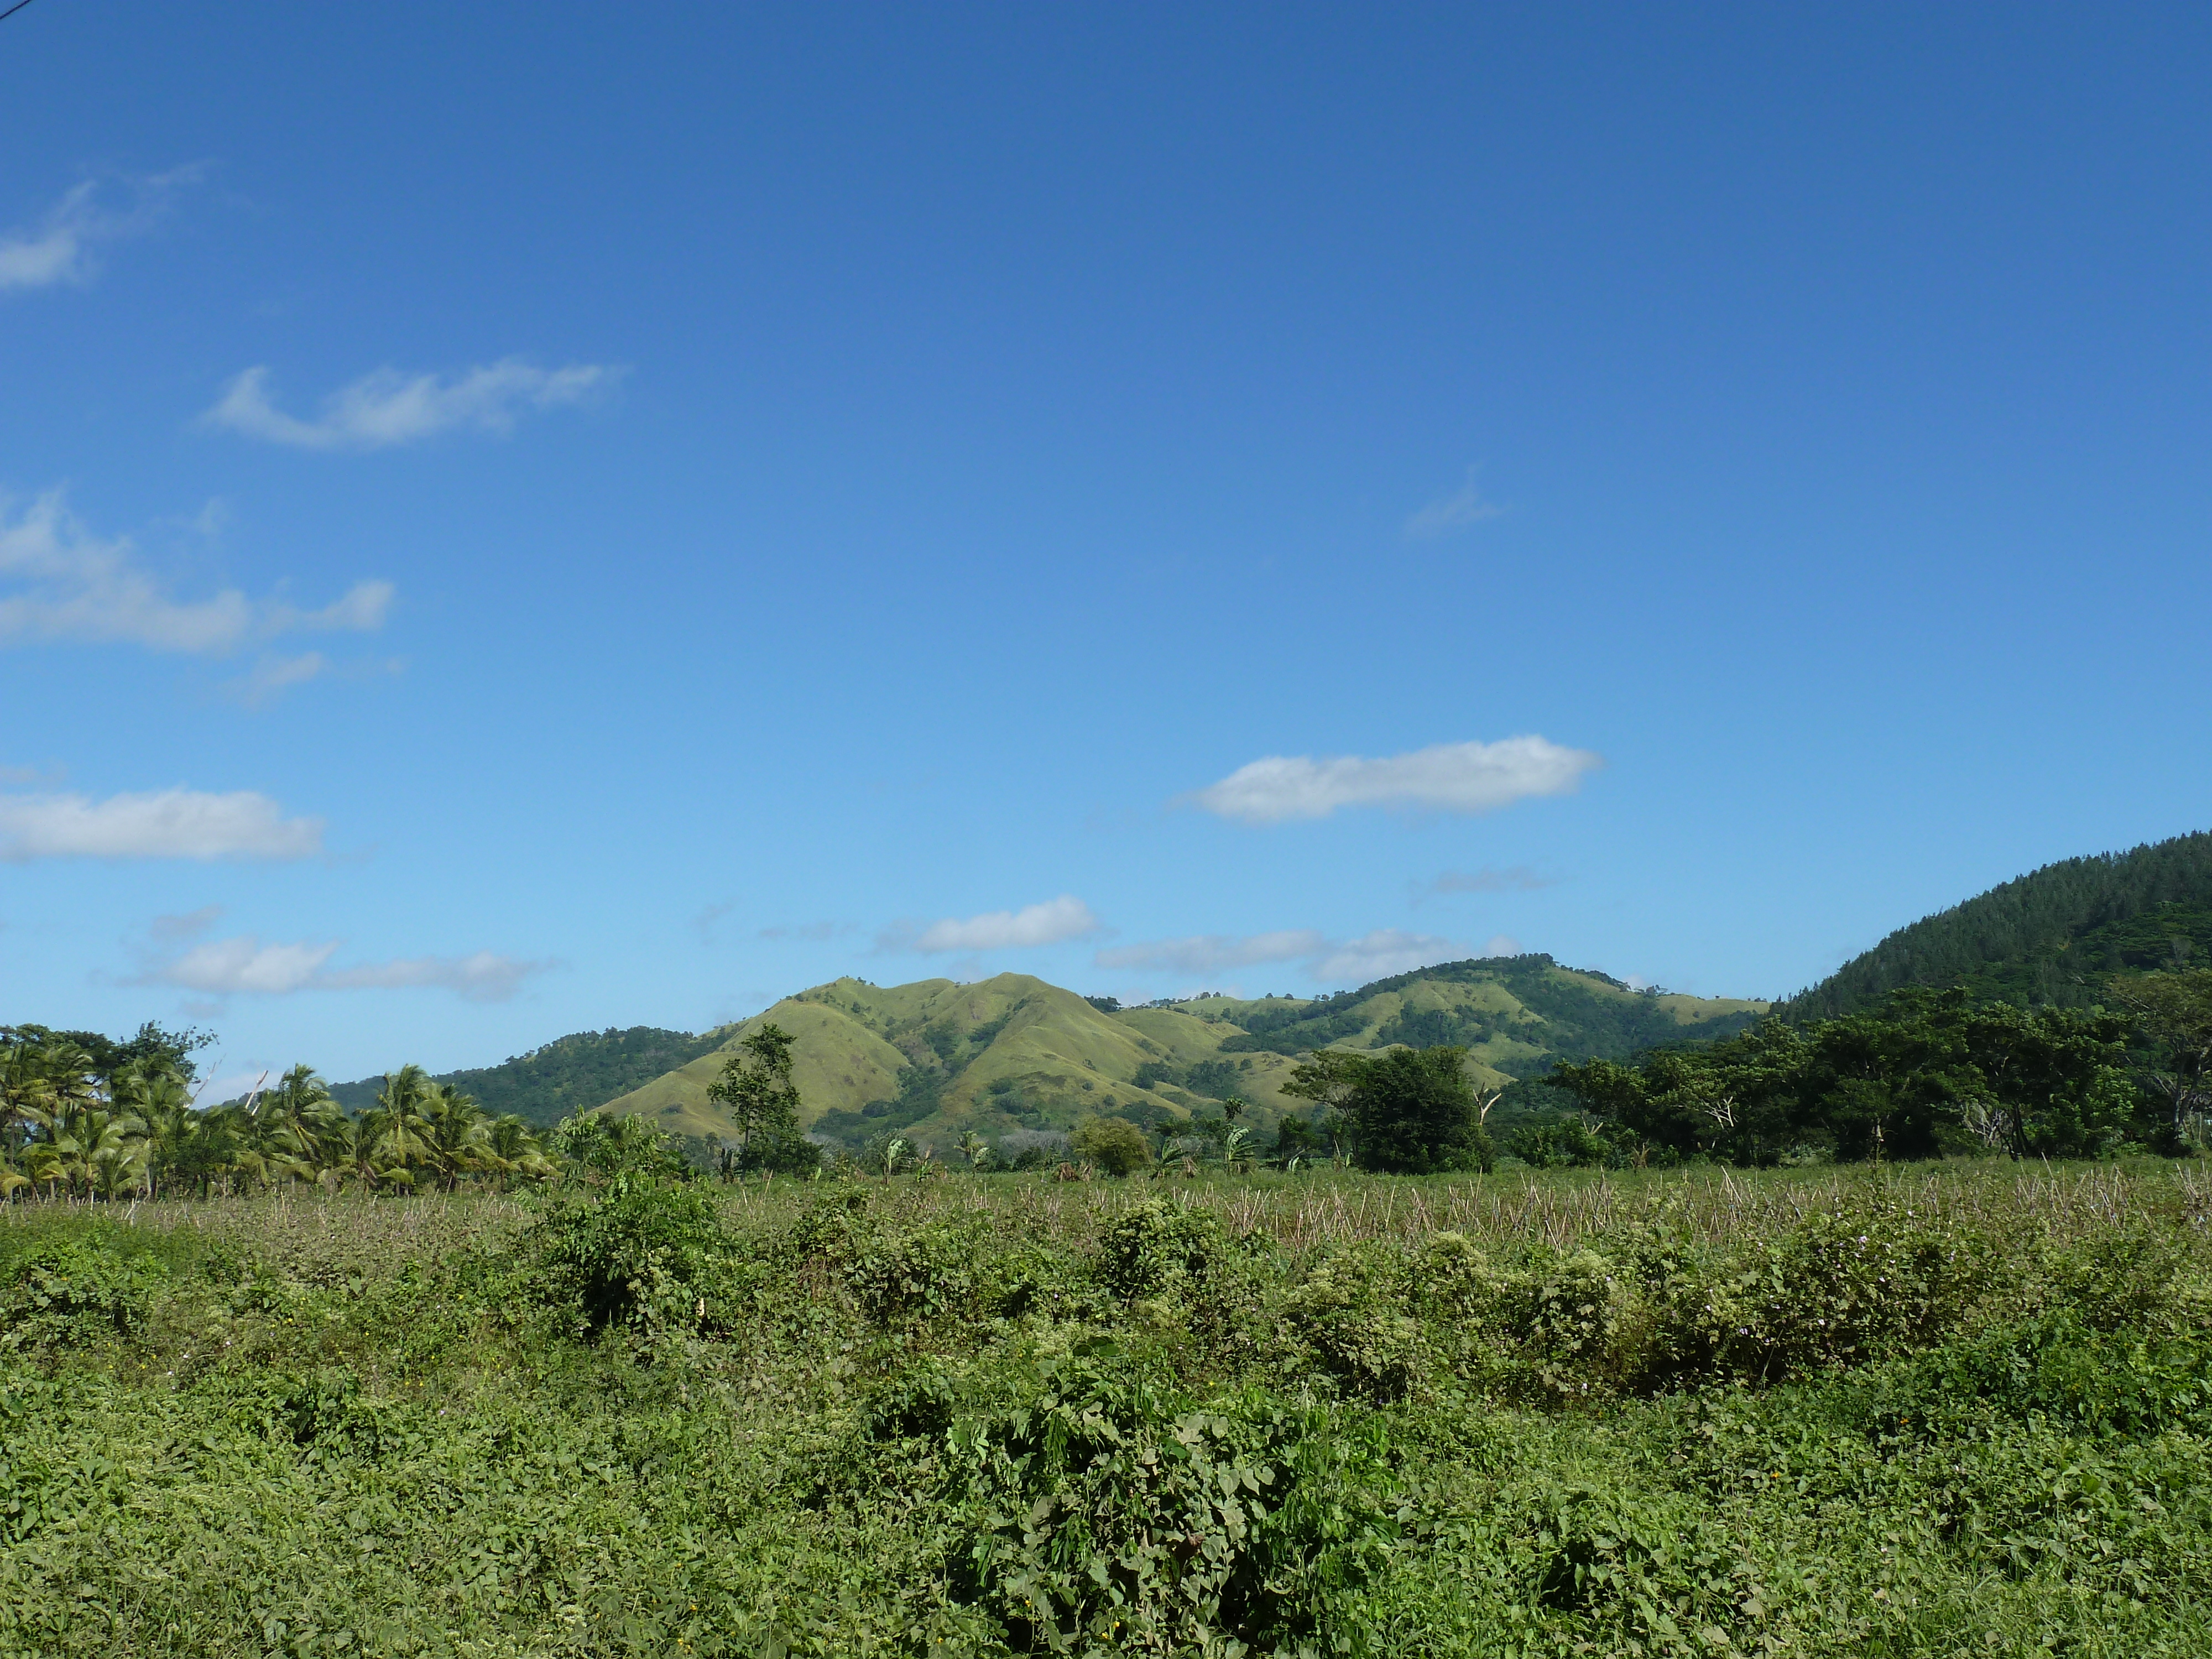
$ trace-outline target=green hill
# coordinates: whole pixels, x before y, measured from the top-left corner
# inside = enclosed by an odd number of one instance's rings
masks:
[[[439,1076],[435,1080],[466,1091],[490,1113],[516,1113],[536,1126],[547,1127],[563,1117],[588,1110],[721,1045],[726,1033],[717,1031],[701,1036],[656,1028],[639,1027],[567,1036],[495,1066],[457,1071]],[[380,1077],[332,1085],[331,1094],[351,1113],[373,1105],[384,1080]]]
[[[720,1046],[604,1105],[603,1110],[647,1115],[670,1132],[712,1139],[731,1133],[730,1122],[708,1093],[733,1044],[769,1020],[793,1033],[803,1127],[819,1138],[850,1145],[890,1128],[927,1138],[1067,1127],[1085,1115],[1116,1114],[1149,1123],[1187,1120],[1233,1093],[1254,1103],[1253,1121],[1264,1130],[1296,1103],[1279,1092],[1298,1054],[1317,1047],[1466,1044],[1477,1079],[1497,1087],[1544,1073],[1556,1059],[1618,1058],[1684,1036],[1717,1037],[1741,1030],[1765,1012],[1765,1003],[1638,992],[1601,974],[1564,969],[1543,955],[1443,963],[1322,1000],[1206,998],[1133,1009],[1109,1008],[1030,976],[1010,974],[969,985],[938,979],[886,988],[849,977],[799,993],[725,1033]]]
[[[2147,970],[2183,959],[2199,963],[2212,959],[2212,832],[2199,832],[2120,853],[2096,854],[2056,862],[1897,931],[1820,982],[1776,1007],[1789,1019],[1831,1018],[1869,1008],[1904,986],[1966,987],[1978,998],[2029,1006],[2085,1006],[2101,999],[2101,982],[2113,973]]]

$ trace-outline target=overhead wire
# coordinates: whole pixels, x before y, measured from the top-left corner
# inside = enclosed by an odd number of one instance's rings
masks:
[[[5,11],[0,11],[0,21],[3,21],[31,3],[31,0],[15,0],[15,3],[9,6]]]

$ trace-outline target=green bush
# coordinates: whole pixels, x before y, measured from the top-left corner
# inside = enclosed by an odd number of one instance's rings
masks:
[[[1366,1645],[1352,1595],[1382,1568],[1398,1535],[1386,1437],[1378,1419],[1290,1407],[1259,1391],[1205,1402],[1194,1398],[1157,1366],[1097,1340],[1048,1369],[1018,1403],[956,1425],[950,1443],[958,1542],[949,1566],[952,1594],[989,1612],[1015,1651],[1082,1654],[1356,1650]]]
[[[143,1335],[154,1297],[167,1276],[161,1262],[142,1256],[129,1258],[101,1245],[111,1242],[101,1233],[52,1238],[14,1261],[5,1284],[0,1285],[0,1350],[92,1345]]]
[[[540,1220],[528,1236],[538,1298],[562,1313],[578,1331],[592,1334],[623,1327],[647,1334],[705,1327],[730,1261],[732,1244],[709,1199],[699,1190],[680,1186],[617,1182],[609,1195],[568,1201]]]
[[[1208,1211],[1182,1208],[1155,1198],[1133,1207],[1104,1229],[1100,1237],[1094,1272],[1110,1291],[1126,1300],[1177,1295],[1217,1271],[1227,1251],[1219,1221]]]
[[[859,1308],[878,1325],[927,1321],[951,1314],[972,1312],[978,1295],[977,1242],[969,1231],[939,1224],[891,1236],[859,1229],[848,1234],[835,1253],[845,1284]]]
[[[1093,1116],[1077,1124],[1070,1137],[1071,1150],[1080,1158],[1115,1176],[1126,1176],[1148,1166],[1152,1161],[1152,1149],[1142,1130],[1127,1118]]]

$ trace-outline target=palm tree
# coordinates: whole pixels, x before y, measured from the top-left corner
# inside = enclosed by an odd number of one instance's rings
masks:
[[[292,1066],[275,1087],[260,1094],[251,1103],[250,1121],[264,1157],[293,1178],[313,1180],[343,1159],[346,1121],[343,1110],[330,1093],[322,1078],[306,1064]]]
[[[558,1175],[557,1167],[547,1158],[526,1120],[514,1114],[505,1114],[485,1124],[479,1157],[499,1174],[503,1187],[507,1177],[514,1176],[527,1179],[544,1179]]]
[[[445,1176],[448,1188],[481,1163],[486,1139],[486,1115],[468,1094],[434,1082],[428,1085],[419,1113],[422,1136],[432,1167]]]
[[[437,1087],[420,1066],[410,1063],[387,1075],[375,1103],[355,1125],[352,1164],[368,1179],[412,1186],[414,1167],[434,1164],[431,1127],[424,1115],[432,1091]]]
[[[90,1136],[82,1156],[88,1185],[101,1199],[112,1200],[125,1188],[137,1184],[145,1169],[149,1150],[144,1121],[129,1112],[113,1110],[88,1114]]]
[[[195,1109],[183,1079],[172,1070],[133,1067],[118,1074],[112,1085],[114,1100],[140,1121],[148,1146],[139,1168],[148,1197],[155,1195],[161,1176],[173,1171],[186,1171],[209,1180],[228,1162],[228,1146],[204,1133],[207,1127]]]

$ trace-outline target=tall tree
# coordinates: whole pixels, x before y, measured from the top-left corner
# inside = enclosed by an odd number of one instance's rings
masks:
[[[2113,1000],[2132,1014],[2144,1033],[2162,1049],[2166,1065],[2151,1073],[2151,1085],[2167,1103],[2166,1133],[2172,1148],[2186,1141],[2195,1120],[2212,1113],[2212,968],[2181,969],[2113,978],[2108,988]]]
[[[1419,1173],[1488,1168],[1494,1160],[1486,1135],[1479,1125],[1474,1092],[1464,1070],[1465,1049],[1447,1045],[1420,1050],[1395,1048],[1370,1060],[1362,1069],[1348,1107],[1358,1126],[1357,1160],[1363,1168],[1378,1171]]]
[[[708,1091],[710,1097],[726,1105],[738,1129],[739,1167],[755,1167],[757,1153],[799,1140],[797,1115],[801,1098],[793,1078],[794,1037],[771,1021],[744,1038],[726,1063],[720,1078]]]

